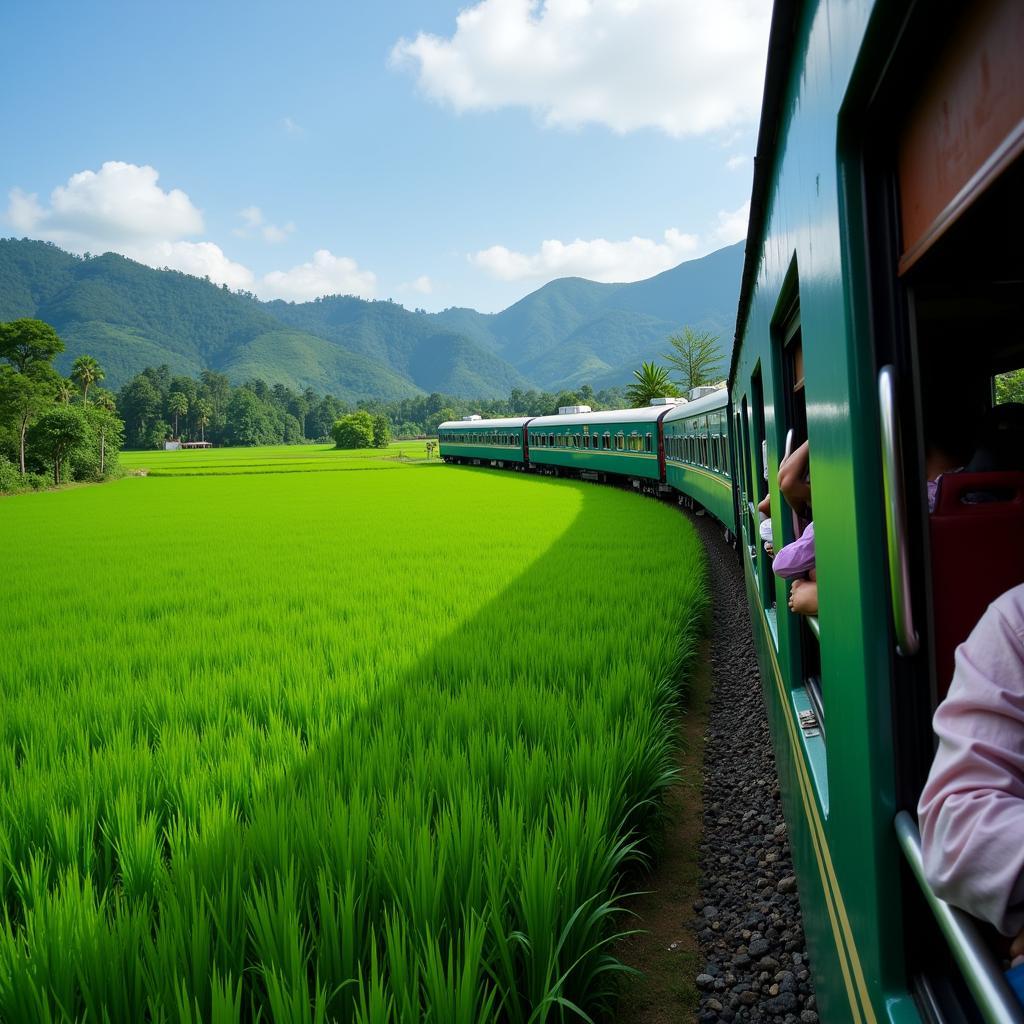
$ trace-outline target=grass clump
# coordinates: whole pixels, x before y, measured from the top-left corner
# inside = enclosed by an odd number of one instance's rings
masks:
[[[619,929],[623,871],[641,858],[671,771],[678,670],[692,647],[705,602],[702,557],[695,537],[673,510],[613,489],[478,470],[392,471],[370,473],[303,473],[150,479],[8,500],[0,506],[6,585],[0,593],[0,890],[0,1016],[3,1020],[457,1022],[506,1021],[525,1024],[598,1016],[612,1003],[618,966],[608,947]]]

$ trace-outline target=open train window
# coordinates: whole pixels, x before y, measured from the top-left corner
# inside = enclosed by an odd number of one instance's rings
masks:
[[[763,456],[765,441],[764,390],[761,366],[759,362],[751,377],[751,405],[752,421],[751,453],[757,470],[752,481],[750,501],[756,506],[768,495],[767,467]],[[757,546],[757,577],[763,605],[766,609],[774,609],[776,602],[776,583],[769,558],[760,537],[760,512],[754,512],[752,516],[754,538],[751,542]]]
[[[787,297],[781,303],[773,324],[773,337],[780,370],[782,421],[786,439],[782,459],[798,454],[808,439],[804,357],[798,281],[795,266],[791,272]],[[795,619],[796,641],[799,646],[799,666],[800,683],[805,689],[818,725],[824,732],[825,711],[821,673],[821,659],[816,616],[797,615]],[[812,519],[812,506],[810,502],[804,509],[791,509],[787,506],[780,510],[783,542],[790,543],[802,534]],[[806,460],[809,475],[811,455]],[[787,600],[793,585],[787,585]]]

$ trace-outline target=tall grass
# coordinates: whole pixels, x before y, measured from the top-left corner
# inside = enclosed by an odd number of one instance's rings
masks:
[[[645,855],[671,769],[679,668],[691,649],[705,599],[699,545],[669,508],[610,489],[482,471],[448,469],[429,472],[327,473],[122,481],[102,488],[11,498],[0,503],[5,583],[0,596],[0,1018],[6,1021],[332,1021],[539,1022],[597,1018],[612,1002],[619,965],[608,951],[615,932],[630,926],[618,910],[625,870]]]

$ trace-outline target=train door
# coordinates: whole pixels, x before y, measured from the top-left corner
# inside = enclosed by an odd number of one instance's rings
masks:
[[[932,712],[951,682],[953,646],[963,640],[989,601],[1024,579],[1024,493],[1018,473],[1024,469],[1024,407],[999,409],[997,399],[1012,397],[1024,363],[1024,254],[1019,243],[1024,194],[1024,6],[1014,0],[985,0],[971,5],[916,5],[908,16],[878,15],[873,38],[899,40],[880,49],[877,70],[854,90],[843,124],[851,155],[847,210],[863,224],[864,256],[861,303],[872,341],[864,356],[872,359],[878,398],[879,467],[883,494],[881,521],[888,573],[891,678],[896,761],[897,836],[907,862],[904,881],[906,956],[914,994],[924,1014],[940,1019],[1021,1016],[1002,982],[994,931],[934,897],[922,873],[914,810],[933,757]]]

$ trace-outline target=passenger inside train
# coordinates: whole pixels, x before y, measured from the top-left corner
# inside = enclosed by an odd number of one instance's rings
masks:
[[[933,892],[990,927],[994,950],[1004,961],[1024,957],[1024,406],[1009,400],[1019,396],[1024,358],[1024,263],[1015,240],[1001,226],[1020,208],[1024,171],[1019,159],[903,277],[912,297],[912,330],[920,391],[922,454],[920,465],[923,551],[916,585],[924,642],[915,673],[929,672],[936,750],[917,803],[925,877]]]

